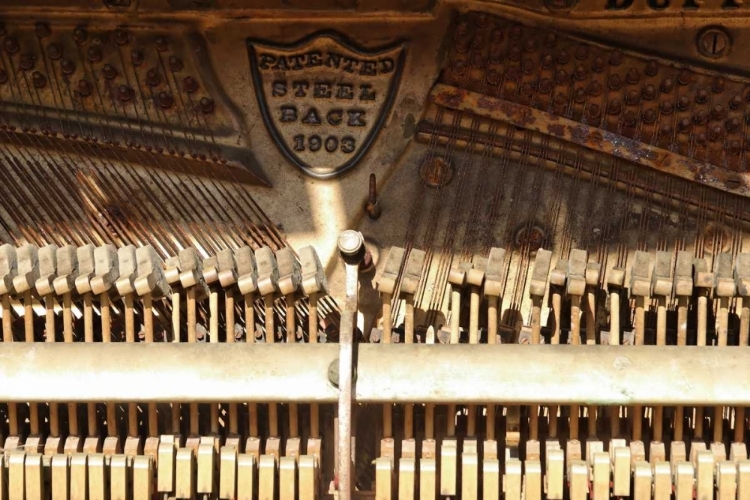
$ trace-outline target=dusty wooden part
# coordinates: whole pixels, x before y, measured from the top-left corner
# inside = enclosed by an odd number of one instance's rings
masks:
[[[154,339],[153,304],[152,295],[148,293],[142,296],[144,321],[144,342],[148,343],[152,343]],[[149,437],[156,437],[159,435],[158,426],[158,422],[157,407],[155,403],[148,403],[148,433]]]
[[[254,294],[245,294],[243,298],[244,304],[244,318],[246,330],[246,343],[251,344],[256,343],[255,327]],[[258,419],[257,403],[248,403],[248,435],[253,438],[259,438]]]
[[[571,295],[571,327],[570,331],[571,339],[571,344],[576,345],[580,345],[580,314],[581,316],[580,303],[581,299],[580,295]],[[569,419],[569,439],[578,439],[579,435],[579,405],[571,405]]]
[[[234,294],[232,290],[227,290],[225,293],[225,310],[226,326],[225,337],[227,343],[235,343],[235,305]],[[238,410],[237,403],[230,403],[228,407],[228,427],[230,435],[237,435],[239,431],[238,416]]]

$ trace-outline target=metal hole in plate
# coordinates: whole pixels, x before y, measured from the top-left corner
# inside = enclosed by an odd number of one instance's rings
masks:
[[[454,174],[454,170],[449,161],[441,157],[434,157],[425,161],[424,161],[420,167],[420,177],[427,186],[435,188],[443,187],[449,184],[453,178]]]

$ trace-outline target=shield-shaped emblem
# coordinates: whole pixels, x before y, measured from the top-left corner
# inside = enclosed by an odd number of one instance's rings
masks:
[[[361,49],[337,33],[325,32],[314,34],[290,45],[275,45],[253,40],[249,41],[250,64],[260,110],[269,132],[279,148],[298,167],[315,178],[330,178],[351,168],[366,154],[388,114],[399,82],[404,61],[404,44],[400,43],[375,50]]]

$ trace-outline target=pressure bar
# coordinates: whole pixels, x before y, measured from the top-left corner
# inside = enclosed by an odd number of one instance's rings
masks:
[[[632,405],[707,405],[750,406],[750,349],[731,347],[517,345],[488,345],[360,344],[356,346],[353,402],[363,403],[539,404]],[[134,343],[89,344],[0,343],[0,402],[300,402],[337,403],[339,392],[336,386],[339,344],[210,344]]]

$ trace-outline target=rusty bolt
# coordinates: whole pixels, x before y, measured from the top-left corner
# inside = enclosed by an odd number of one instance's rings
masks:
[[[4,42],[4,48],[7,53],[11,54],[15,54],[20,48],[18,41],[14,38],[6,38]]]
[[[723,92],[725,88],[725,79],[721,77],[718,76],[713,79],[712,85],[711,87],[713,92],[718,94],[719,93]]]
[[[456,33],[460,36],[464,36],[468,34],[470,29],[469,22],[464,16],[457,21],[456,29]]]
[[[575,68],[574,73],[574,77],[578,80],[584,80],[587,76],[587,71],[583,64],[578,64]]]
[[[563,93],[559,93],[555,96],[553,104],[555,108],[566,108],[568,103],[568,99],[566,95]]]
[[[518,44],[513,44],[510,48],[508,56],[509,60],[516,61],[520,60],[522,51]]]
[[[132,89],[126,85],[119,85],[117,93],[118,98],[121,102],[125,102],[129,101],[132,97]]]
[[[184,65],[183,61],[179,58],[175,56],[170,56],[168,61],[170,69],[174,72],[178,72],[182,70],[184,66]]]
[[[47,78],[41,73],[35,70],[32,74],[32,82],[34,86],[35,87],[39,89],[43,88],[46,86],[47,82]]]
[[[528,82],[522,85],[519,91],[521,95],[526,96],[524,97],[530,98],[533,94],[533,87],[530,82],[529,84]]]
[[[501,82],[501,77],[497,70],[493,69],[491,69],[487,74],[486,79],[488,84],[493,85],[497,85]]]
[[[491,47],[490,51],[489,52],[489,58],[490,62],[495,63],[499,63],[502,61],[503,53],[501,48],[497,47]]]
[[[643,122],[647,124],[652,124],[656,121],[657,115],[656,111],[652,109],[647,109],[642,113]]]
[[[632,110],[627,110],[623,116],[623,118],[625,125],[629,127],[633,127],[636,125],[637,121],[637,117],[636,113]]]
[[[368,215],[371,220],[376,220],[381,216],[381,210],[377,198],[377,192],[376,177],[375,173],[371,173],[369,177],[369,186],[368,197],[365,209]]]
[[[700,104],[705,103],[708,99],[708,92],[704,89],[700,89],[696,91],[695,96],[695,101]]]
[[[81,26],[77,26],[73,32],[74,39],[76,43],[81,44],[85,43],[88,39],[88,33],[85,28]]]
[[[663,137],[671,137],[672,135],[672,127],[668,124],[664,124],[660,127],[659,134]]]
[[[484,39],[482,35],[477,35],[472,39],[471,46],[472,48],[476,49],[480,49],[483,47],[484,43]]]
[[[51,32],[50,28],[48,24],[44,22],[39,21],[35,23],[35,33],[38,38],[45,38],[50,36]]]
[[[581,103],[585,102],[586,98],[586,93],[584,88],[580,87],[574,91],[574,95],[573,97],[575,102],[580,103]]]
[[[615,73],[615,74],[610,75],[608,79],[608,87],[612,90],[618,90],[621,88],[622,84],[622,80],[620,76],[620,75]]]
[[[677,106],[679,110],[684,111],[690,108],[690,99],[686,96],[683,95],[678,98],[677,102]]]
[[[660,90],[664,93],[669,93],[673,90],[674,86],[674,81],[670,78],[666,78],[661,82],[660,86]]]
[[[77,91],[80,96],[85,97],[89,96],[90,95],[92,91],[92,87],[90,83],[88,81],[84,80],[80,80],[77,85]]]
[[[716,120],[720,120],[723,119],[726,115],[726,109],[720,104],[716,104],[718,105],[714,106],[711,112],[711,117]]]
[[[51,43],[47,45],[47,54],[51,60],[57,60],[61,59],[62,55],[62,49],[60,45],[56,43]]]
[[[509,36],[512,39],[520,39],[523,35],[523,30],[521,26],[515,25],[510,29]]]
[[[596,72],[600,72],[604,69],[605,65],[605,61],[604,60],[601,56],[597,56],[592,62],[592,69]]]
[[[607,112],[611,115],[616,115],[620,113],[622,107],[621,103],[619,99],[614,99],[608,103]]]
[[[8,79],[8,75],[6,70],[0,68],[0,84],[4,84],[7,83]]]
[[[519,79],[520,75],[519,69],[516,67],[508,67],[506,70],[506,78],[510,81],[515,81]]]
[[[555,80],[557,84],[565,84],[568,80],[568,75],[566,71],[562,69],[558,69],[555,75]]]
[[[648,85],[644,86],[641,93],[644,100],[650,101],[656,97],[656,89],[653,85]]]
[[[534,61],[531,59],[524,59],[521,66],[524,73],[529,74],[533,72],[535,68]]]
[[[75,63],[72,61],[68,59],[63,59],[60,64],[61,69],[63,74],[68,75],[72,74],[75,70]]]
[[[200,105],[201,112],[205,114],[211,114],[215,109],[215,104],[212,98],[206,97],[202,97],[199,103]]]
[[[144,61],[145,58],[143,52],[139,50],[135,49],[131,51],[131,61],[134,66],[138,67],[142,65]]]
[[[723,136],[723,129],[720,125],[716,125],[711,127],[710,127],[708,135],[710,141],[714,142],[722,138]]]
[[[587,107],[587,116],[591,119],[595,119],[599,117],[601,113],[601,109],[599,105],[595,103],[592,104]]]
[[[156,49],[160,52],[164,52],[168,50],[168,42],[167,38],[163,36],[160,36],[156,38],[155,43]]]
[[[733,109],[738,109],[739,107],[742,103],[742,97],[739,95],[735,95],[730,99],[729,104],[730,108]]]
[[[477,51],[472,54],[471,59],[471,65],[477,68],[483,68],[485,64],[485,60],[484,56],[481,51]]]
[[[690,70],[686,69],[682,69],[678,74],[678,78],[677,76],[678,82],[682,85],[687,85],[691,82],[692,78],[692,74]]]
[[[698,110],[694,115],[694,121],[699,124],[704,124],[708,121],[709,117],[708,111],[704,110]]]
[[[588,91],[589,95],[594,96],[599,96],[602,92],[602,86],[599,82],[595,80],[596,81],[591,81],[588,86]]]
[[[659,67],[657,62],[652,60],[647,63],[647,64],[644,71],[646,75],[652,77],[657,75]]]
[[[173,97],[169,93],[162,91],[157,94],[156,100],[159,106],[163,109],[169,109],[173,105],[174,101]]]
[[[554,59],[552,55],[548,53],[549,54],[545,54],[542,58],[542,64],[543,68],[547,69],[551,68],[554,64]]]
[[[466,68],[466,64],[464,60],[463,59],[459,59],[454,62],[453,67],[453,71],[458,74],[461,75],[465,74]]]
[[[114,40],[117,45],[122,46],[128,44],[130,40],[129,32],[122,28],[117,28],[114,33]]]
[[[504,37],[503,31],[499,28],[494,28],[491,33],[490,38],[492,44],[498,44],[502,42]]]
[[[160,74],[157,68],[152,68],[147,71],[146,76],[146,82],[148,86],[154,87],[160,84]]]
[[[20,56],[19,66],[22,70],[27,71],[32,70],[34,67],[36,62],[36,58],[33,54],[29,53],[25,53]]]
[[[691,127],[691,121],[687,118],[682,118],[678,124],[678,129],[682,132],[688,131]]]
[[[638,71],[634,68],[630,68],[630,69],[626,75],[626,79],[629,84],[637,84],[640,80],[640,75]]]
[[[524,49],[525,47],[526,52],[531,53],[535,52],[537,48],[537,45],[536,40],[532,39],[528,39],[526,43]]]
[[[640,93],[636,90],[631,90],[626,93],[625,98],[626,103],[630,105],[637,105],[640,99]]]
[[[191,76],[186,76],[183,81],[183,85],[185,92],[189,93],[193,93],[197,91],[199,87],[198,81]]]
[[[438,157],[433,157],[433,158],[422,163],[420,167],[420,178],[427,186],[435,188],[446,186],[453,179],[453,170],[451,165],[444,158]]]
[[[91,45],[87,50],[87,58],[90,62],[95,63],[102,61],[102,51],[99,45]]]
[[[566,64],[569,60],[569,56],[567,52],[568,51],[562,50],[557,55],[557,62],[562,65]]]
[[[671,101],[666,101],[665,99],[660,105],[660,110],[662,114],[667,115],[671,114],[673,111],[673,106]]]
[[[553,87],[552,81],[547,78],[545,78],[540,81],[539,86],[539,91],[544,94],[546,94],[550,93]]]
[[[106,80],[112,80],[117,77],[118,73],[115,67],[109,64],[105,64],[102,69],[102,73]]]
[[[482,28],[486,26],[488,21],[488,16],[487,14],[482,12],[483,13],[478,13],[475,19],[475,23],[478,27],[482,27]]]
[[[555,33],[551,32],[545,36],[544,43],[544,45],[551,48],[555,46],[556,44],[556,37]]]
[[[616,50],[611,53],[610,57],[610,61],[609,61],[612,66],[618,66],[622,63],[623,59],[623,55],[621,51],[617,50]]]
[[[518,246],[527,246],[532,251],[538,250],[543,244],[546,237],[545,230],[540,226],[535,224],[533,225],[526,224],[521,225],[523,226],[517,230],[514,236],[514,243]]]
[[[729,132],[733,132],[739,129],[740,125],[740,123],[739,119],[735,117],[728,120],[727,121],[725,127],[726,125],[726,130]]]

